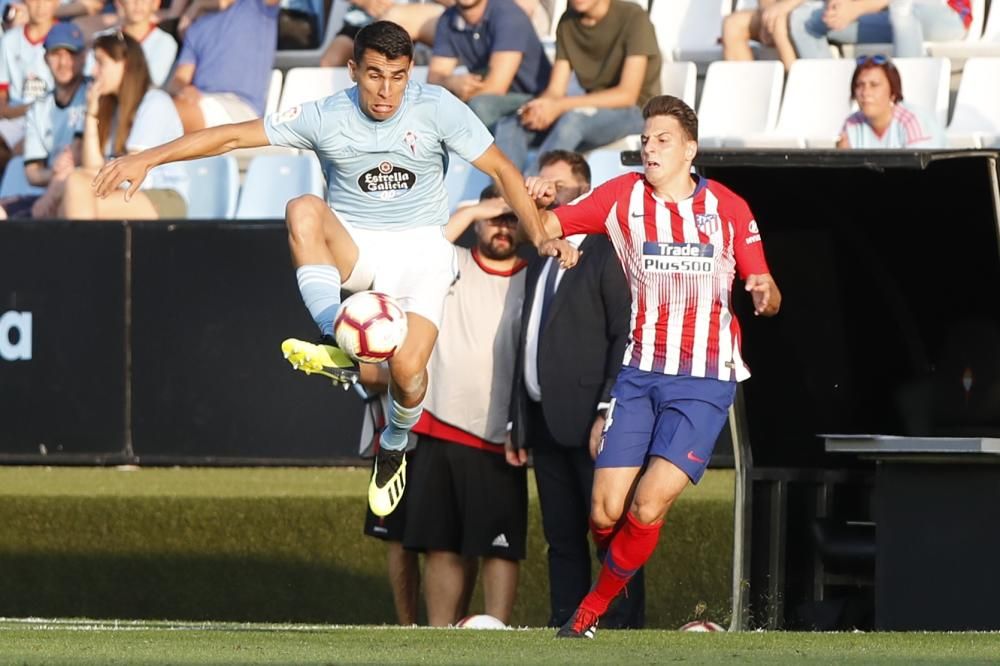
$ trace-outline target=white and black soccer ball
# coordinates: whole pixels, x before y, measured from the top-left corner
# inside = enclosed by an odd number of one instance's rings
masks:
[[[681,631],[698,632],[722,632],[726,631],[722,626],[714,622],[703,620],[698,620],[685,623],[680,629]]]
[[[458,621],[455,626],[459,628],[476,629],[499,630],[509,629],[509,627],[499,619],[491,615],[485,614],[478,614],[465,617]]]
[[[397,301],[384,293],[372,291],[361,291],[349,296],[341,305],[334,323],[334,335],[339,347],[357,361],[368,363],[377,363],[389,360],[398,350],[404,342],[407,332],[407,322],[406,315]]]

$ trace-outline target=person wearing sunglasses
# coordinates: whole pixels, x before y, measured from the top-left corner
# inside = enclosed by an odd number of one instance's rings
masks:
[[[845,121],[837,144],[838,148],[871,149],[927,149],[942,148],[946,146],[944,130],[929,113],[904,103],[900,73],[885,55],[860,56],[851,83],[851,94],[858,107]]]

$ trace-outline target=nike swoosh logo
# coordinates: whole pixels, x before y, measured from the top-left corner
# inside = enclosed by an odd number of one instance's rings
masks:
[[[634,218],[641,218],[645,217],[645,213],[638,213],[640,214],[631,213],[631,216]]]
[[[698,457],[692,451],[688,451],[687,456],[688,460],[701,464],[702,464],[706,461]]]

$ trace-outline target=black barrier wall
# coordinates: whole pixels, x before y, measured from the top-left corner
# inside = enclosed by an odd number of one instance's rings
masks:
[[[125,396],[125,313],[126,273],[125,228],[122,224],[74,225],[67,223],[35,224],[0,223],[0,452],[35,458],[96,459],[123,457],[127,454],[127,412]]]
[[[825,465],[821,433],[878,433],[924,436],[1000,436],[1000,237],[998,233],[996,153],[921,154],[905,153],[727,153],[720,151],[701,156],[702,171],[746,197],[762,231],[769,263],[784,296],[781,314],[773,319],[754,318],[748,298],[733,298],[744,333],[743,351],[754,376],[744,385],[749,433],[756,465],[792,467]]]
[[[241,463],[300,464],[356,459],[360,424],[360,400],[318,377],[307,378],[291,372],[279,349],[284,337],[311,337],[316,330],[302,304],[289,263],[285,227],[275,224],[159,223],[0,223],[0,314],[7,323],[31,318],[30,358],[0,359],[0,452],[7,460],[33,462]],[[0,350],[21,355],[23,333],[6,324],[6,343]]]

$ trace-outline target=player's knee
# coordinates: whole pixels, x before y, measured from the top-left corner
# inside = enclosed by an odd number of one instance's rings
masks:
[[[409,394],[415,394],[423,391],[425,379],[425,368],[415,359],[396,356],[392,361],[390,365],[390,370],[393,382],[402,392]]]
[[[317,238],[322,238],[323,233],[321,212],[318,206],[325,206],[322,200],[313,195],[309,194],[290,199],[286,207],[286,224],[293,239],[302,241]]]
[[[599,497],[596,494],[592,502],[591,513],[591,521],[596,528],[603,530],[612,528],[617,524],[623,513],[622,501],[613,501],[608,497]]]
[[[630,512],[633,516],[640,524],[647,525],[653,524],[663,519],[676,499],[676,496],[667,496],[663,495],[654,497],[637,494],[633,501]]]

